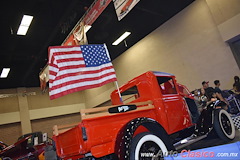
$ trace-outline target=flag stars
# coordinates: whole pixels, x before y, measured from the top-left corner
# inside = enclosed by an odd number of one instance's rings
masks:
[[[91,45],[85,46],[87,45],[82,45],[80,46],[81,48],[85,63],[88,67],[97,66],[111,62],[110,61],[110,60],[107,54],[106,49],[104,46],[105,45]]]

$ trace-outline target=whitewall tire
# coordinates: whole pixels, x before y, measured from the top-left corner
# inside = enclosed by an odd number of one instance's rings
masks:
[[[167,148],[163,141],[157,136],[147,132],[145,132],[137,135],[133,138],[132,143],[130,149],[130,160],[143,160],[154,159],[155,156],[157,160],[159,157],[160,156],[163,154],[167,154],[168,152]]]
[[[214,114],[214,128],[218,136],[222,139],[227,141],[228,140],[233,140],[235,137],[235,127],[233,122],[230,116],[226,110],[222,109],[217,109],[219,110],[215,110]]]

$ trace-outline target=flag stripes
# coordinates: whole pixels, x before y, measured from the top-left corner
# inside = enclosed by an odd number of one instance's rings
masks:
[[[55,87],[52,87],[53,92],[52,93],[54,94],[59,93],[63,91],[68,91],[66,90],[76,88],[80,87],[83,87],[89,85],[96,85],[100,82],[99,81],[102,83],[106,81],[107,80],[113,80],[111,79],[115,80],[115,77],[111,74],[106,74],[106,75],[101,77],[91,78],[78,79],[70,81],[64,82],[54,86]],[[63,89],[62,85],[66,86]],[[97,85],[100,86],[102,85]]]
[[[53,93],[51,96],[50,94],[50,99],[52,99],[50,100],[58,98],[60,97],[71,93],[76,92],[87,89],[99,87],[103,85],[111,82],[116,81],[115,78],[114,79],[110,79],[103,82],[102,85],[96,84],[95,84],[84,86],[74,88],[64,91],[62,91],[58,93]]]
[[[49,79],[50,99],[54,99],[62,96],[67,94],[82,90],[101,86],[110,82],[116,81],[115,71],[109,58],[107,49],[105,45],[84,45],[80,46],[65,46],[49,47]]]
[[[70,77],[76,77],[77,79],[77,76],[85,74],[84,75],[86,74],[86,77],[91,74],[92,74],[91,77],[92,75],[93,77],[93,74],[98,74],[98,75],[95,75],[97,76],[95,77],[100,76],[102,75],[99,75],[99,72],[101,71],[99,70],[95,70],[91,71],[91,70],[79,72],[78,69],[65,69],[67,70],[63,70],[59,72],[58,77],[55,78],[55,81]],[[113,67],[106,67],[102,69],[102,71],[106,71],[105,70],[109,72],[111,72],[111,74],[114,74],[114,70]],[[51,77],[50,75],[50,80],[53,81],[51,78]],[[81,78],[80,76],[79,78]]]
[[[69,82],[77,80],[83,80],[87,78],[100,79],[98,78],[103,77],[109,74],[113,74],[115,73],[113,69],[110,69],[106,70],[98,71],[98,73],[89,73],[88,71],[80,73],[74,73],[62,75],[61,77],[59,76],[52,82],[54,82],[54,86],[57,85],[62,84],[66,82]],[[50,80],[52,81],[51,78]]]

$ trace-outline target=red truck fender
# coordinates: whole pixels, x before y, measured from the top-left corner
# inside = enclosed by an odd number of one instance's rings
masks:
[[[118,134],[117,136],[117,140],[115,144],[115,153],[118,157],[121,160],[125,160],[130,158],[130,148],[132,141],[133,138],[138,134],[142,132],[150,132],[155,135],[159,137],[164,143],[169,151],[171,150],[175,150],[175,149],[170,141],[170,139],[167,133],[164,129],[158,122],[153,119],[145,117],[140,117],[132,120],[123,127],[122,128]]]

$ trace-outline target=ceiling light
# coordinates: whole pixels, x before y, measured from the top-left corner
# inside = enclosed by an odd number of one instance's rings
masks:
[[[28,26],[30,26],[31,22],[33,18],[33,16],[25,15],[24,14],[22,21],[21,20],[21,25]]]
[[[26,35],[27,32],[33,18],[33,16],[25,15],[24,15],[22,19],[21,23],[18,29],[17,35]]]
[[[0,78],[6,78],[7,77],[10,70],[10,68],[3,68]]]
[[[126,32],[121,36],[116,40],[116,41],[111,44],[113,45],[117,45],[121,42],[132,33],[130,32]]]
[[[29,27],[25,26],[19,26],[19,28],[17,34],[18,35],[26,35],[27,32]]]

